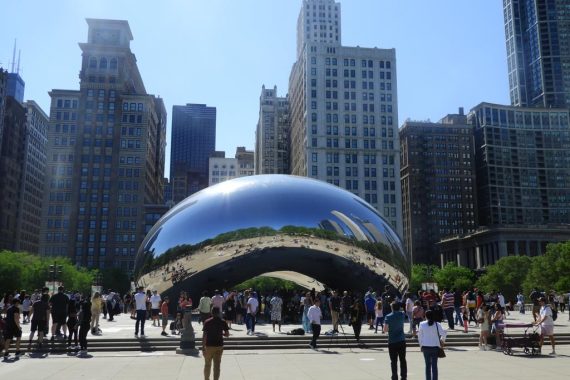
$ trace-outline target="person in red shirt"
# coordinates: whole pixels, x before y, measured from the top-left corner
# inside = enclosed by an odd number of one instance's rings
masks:
[[[168,335],[165,330],[168,324],[169,308],[169,297],[165,297],[161,305],[160,311],[162,315],[162,331],[161,335],[164,336],[168,336]]]

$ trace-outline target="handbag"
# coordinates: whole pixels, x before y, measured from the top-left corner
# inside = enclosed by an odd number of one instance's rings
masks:
[[[444,348],[442,347],[441,338],[439,333],[439,329],[437,323],[437,322],[435,323],[438,336],[439,347],[438,352],[438,358],[445,358],[446,356],[446,354]]]

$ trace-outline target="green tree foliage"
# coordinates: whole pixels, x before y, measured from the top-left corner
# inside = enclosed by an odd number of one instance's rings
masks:
[[[544,291],[554,290],[562,292],[566,292],[570,291],[570,241],[556,244],[549,244],[544,255],[532,258],[532,262],[523,286],[525,293],[529,294],[533,287],[537,288]]]
[[[252,288],[262,293],[269,293],[276,289],[280,289],[291,290],[299,288],[299,286],[293,282],[272,277],[258,276],[244,282],[235,286],[234,288],[239,290]]]
[[[439,270],[438,266],[421,264],[416,264],[412,266],[412,271],[409,288],[410,292],[417,293],[421,288],[422,283],[427,282],[434,282],[433,276],[435,272]]]
[[[102,283],[105,289],[112,289],[117,292],[124,294],[131,290],[131,283],[129,275],[121,268],[110,268],[112,269],[105,270],[102,274]]]
[[[485,274],[480,277],[476,284],[477,287],[485,292],[497,290],[502,292],[506,299],[514,302],[516,295],[522,288],[523,283],[529,271],[531,264],[531,258],[527,256],[508,256],[500,259],[495,264],[488,267]]]
[[[30,291],[43,287],[46,281],[53,279],[49,272],[50,265],[54,265],[61,266],[61,275],[56,278],[61,281],[67,289],[88,293],[90,289],[93,278],[93,273],[85,268],[78,268],[72,264],[70,260],[66,258],[45,258],[27,253],[3,251],[0,254],[0,289],[3,291],[10,291],[18,289],[23,289]]]
[[[473,286],[475,279],[475,273],[470,269],[462,266],[458,266],[454,263],[450,262],[440,269],[435,272],[433,277],[438,284],[440,290],[445,288],[450,289],[461,289],[461,290],[469,288]]]

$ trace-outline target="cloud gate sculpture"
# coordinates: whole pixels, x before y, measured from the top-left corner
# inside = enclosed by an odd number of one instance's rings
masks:
[[[411,272],[411,259],[403,248],[400,238],[373,207],[354,194],[327,183],[308,178],[283,175],[259,175],[231,180],[208,188],[187,198],[167,212],[148,233],[137,254],[135,265],[136,284],[173,296],[183,289],[188,292],[196,303],[202,290],[227,289],[255,276],[270,272],[288,271],[306,275],[333,289],[362,291],[371,285],[374,289],[382,289],[388,283],[401,293],[407,289]]]

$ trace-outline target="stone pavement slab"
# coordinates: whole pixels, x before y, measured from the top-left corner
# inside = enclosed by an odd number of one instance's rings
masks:
[[[390,368],[387,350],[336,349],[315,351],[307,349],[280,351],[273,350],[251,351],[228,351],[223,355],[221,380],[245,379],[250,380],[357,380],[390,379]],[[25,356],[16,361],[0,362],[0,379],[36,380],[47,379],[53,380],[100,379],[108,380],[185,379],[203,379],[203,358],[178,355],[168,352],[142,353],[92,353],[86,359],[68,355],[49,355],[44,358]],[[449,380],[474,376],[486,378],[528,380],[544,379],[557,380],[567,379],[570,366],[570,346],[561,346],[557,348],[558,355],[554,357],[544,355],[539,357],[519,356],[507,356],[495,351],[479,351],[475,348],[448,348],[446,359],[439,359],[439,379]],[[408,379],[424,379],[424,365],[422,353],[416,348],[407,351]]]

